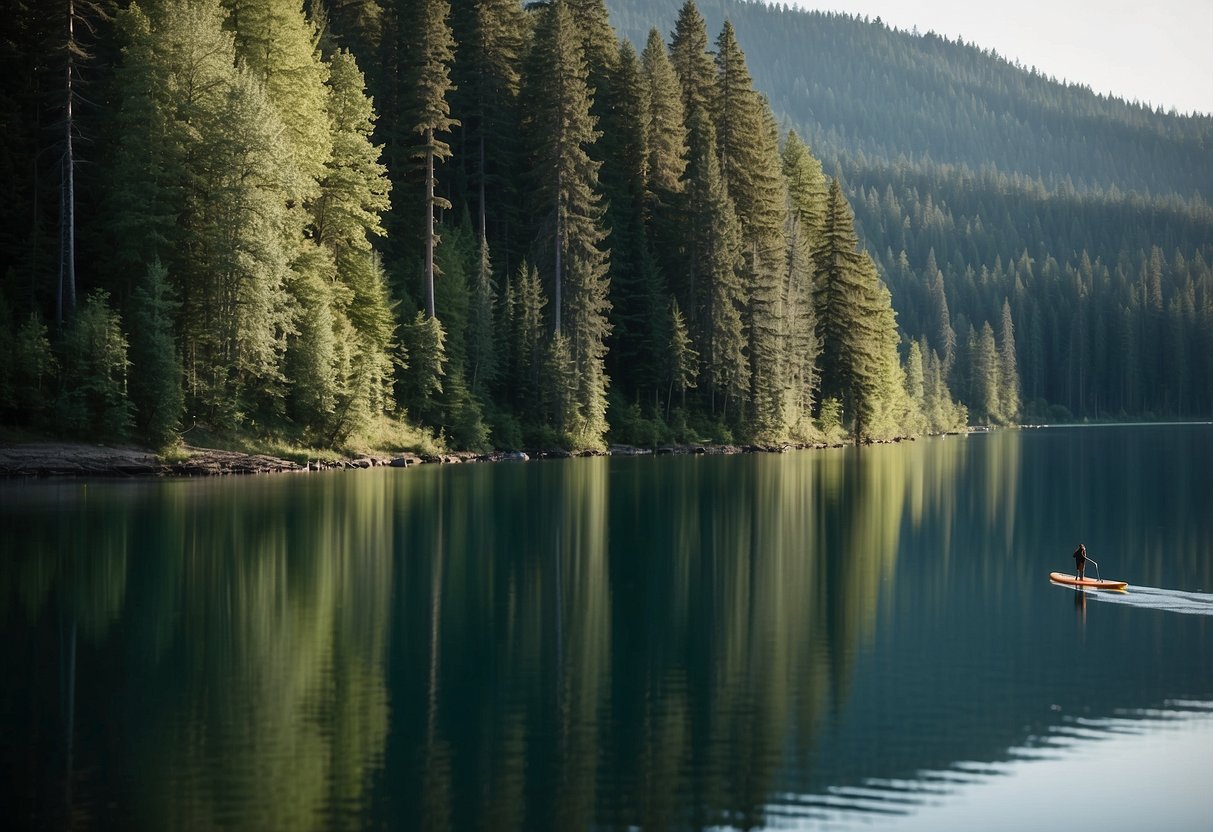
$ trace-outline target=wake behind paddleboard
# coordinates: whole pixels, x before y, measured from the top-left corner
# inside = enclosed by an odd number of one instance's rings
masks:
[[[1053,582],[1078,587],[1114,590],[1124,590],[1128,586],[1127,582],[1086,578],[1080,579],[1073,575],[1056,572],[1052,572],[1049,577]]]

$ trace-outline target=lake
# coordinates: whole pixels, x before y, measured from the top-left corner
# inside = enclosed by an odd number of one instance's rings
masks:
[[[1062,828],[1213,830],[1213,426],[1205,424],[1015,430],[873,447],[767,455],[589,459],[174,481],[12,481],[0,483],[0,797],[9,828],[515,830],[760,828],[974,830]],[[1049,571],[1070,571],[1080,541],[1106,577],[1129,581],[1128,593],[1082,592],[1049,583]]]

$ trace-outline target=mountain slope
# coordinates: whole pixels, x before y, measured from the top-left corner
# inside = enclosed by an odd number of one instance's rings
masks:
[[[971,44],[892,29],[879,22],[843,15],[804,11],[739,0],[703,0],[697,4],[714,31],[726,17],[734,22],[756,84],[768,97],[776,113],[803,134],[826,164],[858,158],[936,162],[1026,175],[1052,187],[1067,181],[1080,188],[1132,190],[1156,194],[1172,192],[1213,201],[1213,118],[1173,115],[1093,93],[1088,87],[1064,85]],[[612,20],[620,34],[641,45],[651,26],[666,34],[681,2],[672,0],[609,0]]]

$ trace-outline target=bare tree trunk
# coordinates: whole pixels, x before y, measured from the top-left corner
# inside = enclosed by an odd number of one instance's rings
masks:
[[[75,0],[68,0],[65,82],[64,152],[62,160],[61,180],[59,277],[56,304],[56,325],[62,325],[65,315],[70,316],[75,306],[75,249],[73,124],[73,82],[75,51],[76,47],[74,34],[75,12]]]
[[[429,318],[436,318],[434,286],[434,187],[435,183],[434,170],[433,129],[426,129],[426,163],[427,167],[426,182],[426,231],[425,254],[426,308],[426,313]]]
[[[563,221],[562,198],[561,194],[562,184],[562,171],[557,172],[557,202],[555,238],[555,264],[554,287],[554,334],[559,334],[561,330],[562,290],[562,275]]]

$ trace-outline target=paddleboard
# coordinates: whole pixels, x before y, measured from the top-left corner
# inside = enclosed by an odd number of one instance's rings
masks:
[[[1072,586],[1098,589],[1123,590],[1127,588],[1127,582],[1104,579],[1103,580],[1087,578],[1079,579],[1073,575],[1053,571],[1050,575],[1050,579],[1055,582]]]

